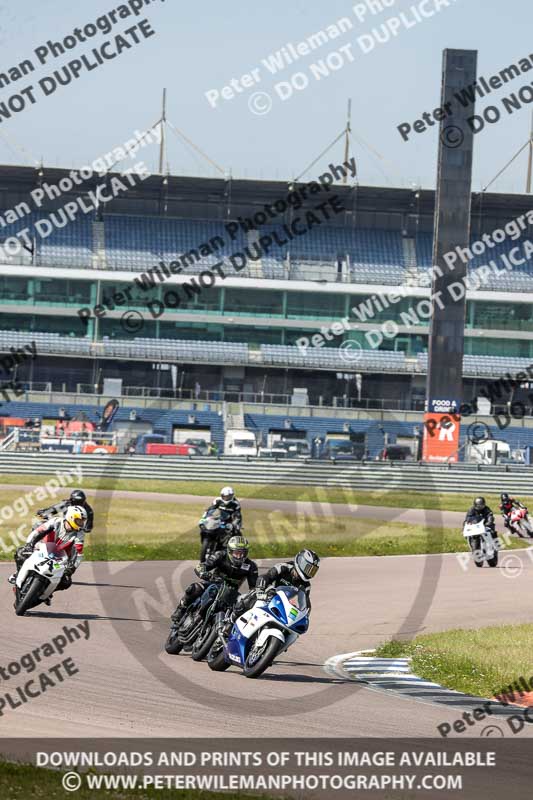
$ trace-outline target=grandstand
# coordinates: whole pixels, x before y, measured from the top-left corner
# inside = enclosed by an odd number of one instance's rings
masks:
[[[107,377],[122,380],[122,397],[151,396],[178,400],[292,405],[294,390],[306,388],[308,397],[298,405],[337,410],[324,416],[330,434],[348,421],[354,434],[372,425],[347,414],[348,409],[393,409],[408,414],[422,410],[427,366],[427,320],[406,325],[403,316],[414,303],[429,296],[426,272],[431,265],[434,192],[352,186],[334,187],[345,211],[333,221],[316,227],[307,234],[283,244],[283,226],[314,204],[310,198],[300,212],[292,209],[255,231],[237,230],[230,238],[226,225],[286,196],[289,187],[281,182],[241,181],[153,176],[125,196],[117,198],[98,214],[83,216],[42,239],[34,225],[58,208],[57,201],[0,230],[0,243],[25,227],[33,231],[33,247],[16,255],[0,255],[0,343],[2,352],[35,341],[39,358],[20,365],[16,377],[27,385],[29,398],[45,392],[79,397],[75,407],[83,408],[82,395],[99,394]],[[465,400],[476,397],[481,381],[526,368],[533,360],[533,270],[529,261],[475,291],[468,290],[464,364]],[[260,236],[278,234],[274,246],[238,271],[226,268],[226,278],[154,318],[146,309],[147,300],[163,300],[165,292],[253,245]],[[529,210],[529,197],[487,194],[473,196],[472,237],[476,240]],[[40,181],[56,184],[67,171],[0,166],[2,213],[28,197]],[[145,291],[134,280],[154,267],[187,256],[187,265],[180,274]],[[401,285],[403,299],[362,322],[350,312],[373,297],[385,297]],[[83,323],[77,312],[127,289],[129,301]],[[341,320],[350,320],[342,335],[332,337],[320,347],[298,348],[297,342]],[[389,320],[398,324],[397,334],[372,348],[366,334]],[[128,331],[121,318],[128,308],[144,313],[142,330]],[[520,240],[499,244],[489,256],[496,259],[529,238],[527,229]],[[325,434],[316,412],[311,428],[305,421],[305,434],[311,437]],[[216,251],[200,256],[201,243],[219,241]],[[339,345],[354,342],[351,359]],[[471,271],[487,261],[477,257],[469,266]],[[261,427],[248,405],[250,424]],[[412,436],[416,420],[414,415],[407,425]],[[369,452],[375,451],[379,443],[371,438]],[[168,420],[156,429],[170,431]]]

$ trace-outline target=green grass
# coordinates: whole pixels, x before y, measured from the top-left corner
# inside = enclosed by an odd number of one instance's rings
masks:
[[[84,787],[74,793],[68,793],[62,787],[61,783],[63,772],[37,768],[32,766],[0,761],[0,796],[5,800],[61,800],[74,797],[78,800],[134,800],[258,800],[258,796],[252,797],[248,795],[229,793],[210,793],[201,791],[143,790],[138,791],[100,790],[90,790]]]
[[[374,556],[420,554],[465,551],[464,539],[458,529],[427,527],[405,523],[350,517],[315,516],[306,512],[291,514],[274,510],[244,509],[245,533],[251,541],[251,556],[255,558],[289,558],[304,545],[313,548],[323,556]],[[170,560],[197,559],[199,550],[198,522],[205,508],[205,503],[159,503],[155,500],[133,499],[113,495],[95,500],[96,525],[94,530],[86,539],[85,556],[87,560]],[[15,546],[9,534],[22,526],[25,536],[30,529],[32,514],[28,512],[0,525],[0,560],[12,559]],[[2,492],[2,505],[11,505],[19,496],[19,491],[12,488]]]
[[[394,489],[387,485],[386,472],[384,472],[384,484],[386,488],[382,491],[358,491],[336,487],[311,487],[287,486],[274,484],[262,485],[249,485],[239,484],[235,487],[239,498],[250,498],[357,504],[407,508],[434,509],[464,511],[472,502],[473,498],[471,494],[461,494],[430,492],[408,492],[400,488]],[[221,482],[192,481],[169,481],[142,479],[87,478],[83,482],[83,487],[89,489],[126,490],[130,491],[217,496],[221,487]],[[0,476],[0,485],[16,484],[41,485],[55,475],[40,475],[10,474]],[[496,509],[499,501],[498,495],[486,495],[487,502]],[[533,508],[533,498],[522,498],[527,505],[529,501]]]
[[[448,688],[482,697],[493,697],[521,677],[527,680],[533,675],[533,624],[523,624],[483,628],[475,630],[461,629],[418,636],[410,642],[391,641],[378,648],[376,655],[383,657],[411,657],[411,671],[422,678],[436,682]]]

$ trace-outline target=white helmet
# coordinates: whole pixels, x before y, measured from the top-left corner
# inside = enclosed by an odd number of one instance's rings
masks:
[[[220,496],[221,498],[224,502],[228,502],[234,499],[235,495],[235,493],[232,487],[225,487],[221,489]]]

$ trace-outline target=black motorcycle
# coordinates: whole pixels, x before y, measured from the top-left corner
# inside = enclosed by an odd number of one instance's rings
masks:
[[[240,533],[240,528],[232,520],[232,514],[224,509],[216,508],[210,508],[205,513],[199,523],[200,533],[200,537],[202,546],[207,539],[207,546],[202,560],[211,555],[218,550],[225,549],[230,538]]]
[[[207,654],[216,640],[217,634],[217,613],[232,608],[238,596],[238,587],[222,579],[215,577],[200,597],[191,604],[182,618],[177,624],[173,623],[165,645],[166,653],[176,655],[183,650],[191,652],[191,657],[196,661],[202,660]],[[204,580],[209,581],[209,576],[198,575]]]

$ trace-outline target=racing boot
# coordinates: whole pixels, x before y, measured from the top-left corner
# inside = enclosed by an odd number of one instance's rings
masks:
[[[9,584],[14,585],[16,584],[17,572],[16,572],[9,576],[7,580]]]
[[[171,615],[171,619],[174,625],[179,625],[185,614],[187,610],[187,606],[184,603],[182,599],[176,608],[175,612]]]
[[[222,619],[218,628],[218,633],[222,638],[227,639],[229,638],[232,629],[235,621],[239,615],[232,612],[228,611],[223,619]]]

